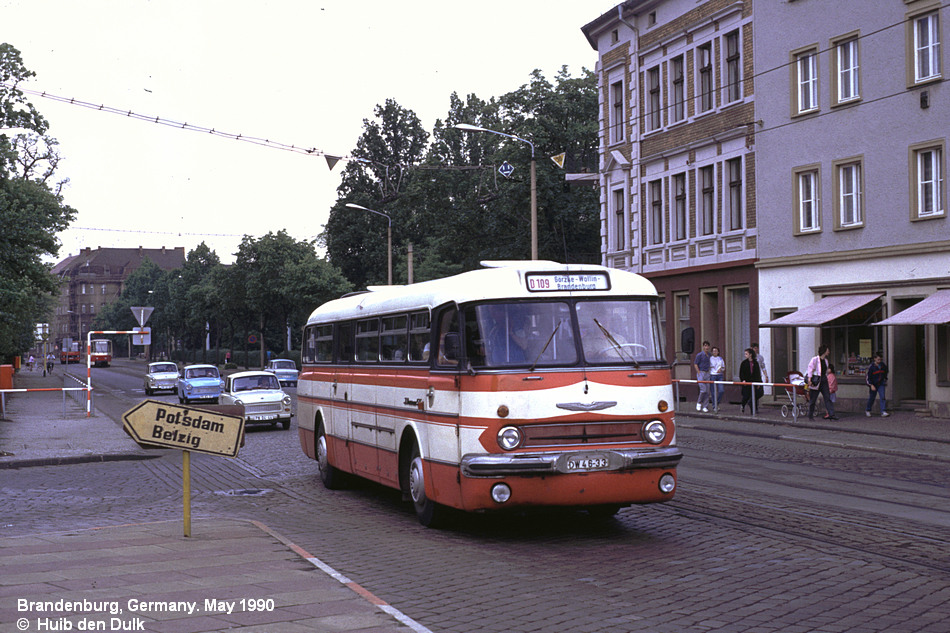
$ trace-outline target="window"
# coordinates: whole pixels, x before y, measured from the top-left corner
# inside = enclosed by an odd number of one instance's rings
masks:
[[[939,18],[936,12],[914,18],[913,36],[914,58],[914,82],[920,82],[939,77],[941,73],[940,60]]]
[[[674,201],[674,220],[675,240],[685,240],[687,237],[687,209],[686,178],[686,174],[677,174],[672,177]]]
[[[819,171],[817,166],[809,166],[794,172],[795,186],[796,226],[795,232],[799,234],[820,231]]]
[[[713,88],[714,84],[712,58],[712,43],[707,43],[697,47],[695,64],[698,70],[698,103],[700,112],[705,112],[713,109]]]
[[[912,185],[912,219],[924,219],[943,216],[945,212],[944,205],[945,196],[944,191],[944,167],[943,160],[944,152],[942,146],[932,147],[912,148],[912,159],[911,172],[913,180]]]
[[[430,345],[430,316],[428,312],[417,312],[409,315],[409,345],[410,361],[415,362],[427,362],[429,359]]]
[[[649,107],[648,108],[648,130],[656,130],[660,128],[661,124],[661,102],[660,79],[660,70],[658,66],[647,70]]]
[[[624,104],[623,81],[618,81],[610,85],[610,93],[611,105],[609,126],[610,124],[610,139],[613,144],[624,141]]]
[[[835,59],[837,80],[835,85],[837,103],[843,103],[855,100],[860,98],[859,79],[858,39],[851,39],[837,44],[835,50]]]
[[[731,159],[726,161],[729,189],[729,206],[730,230],[741,230],[744,226],[743,199],[742,172],[742,162],[741,158]]]
[[[683,55],[673,59],[671,63],[672,73],[672,121],[677,122],[684,120],[685,116],[685,104],[684,73],[685,61]]]
[[[700,216],[702,225],[701,230],[703,235],[712,235],[715,231],[715,200],[714,167],[712,165],[699,168],[700,187],[701,185],[700,198]]]
[[[836,228],[843,229],[859,227],[863,225],[863,193],[862,166],[860,161],[850,159],[846,161],[842,161],[834,163],[835,179]]]
[[[358,361],[365,362],[379,362],[379,323],[377,319],[369,319],[357,322],[356,337],[356,357]]]
[[[817,56],[816,51],[812,50],[796,55],[794,68],[796,73],[797,95],[797,114],[810,112],[818,109],[818,79]]]
[[[387,361],[404,362],[407,357],[407,344],[408,340],[407,327],[407,316],[386,317],[381,320],[380,351],[380,360]]]
[[[662,180],[656,180],[649,183],[650,224],[649,229],[650,243],[655,245],[663,243],[663,219],[662,196]]]
[[[615,217],[614,225],[615,247],[615,251],[623,251],[626,245],[625,216],[625,198],[623,189],[618,189],[613,191],[613,202]]]
[[[726,54],[726,77],[727,83],[725,91],[727,102],[734,102],[741,99],[741,62],[739,30],[729,33],[725,36]]]

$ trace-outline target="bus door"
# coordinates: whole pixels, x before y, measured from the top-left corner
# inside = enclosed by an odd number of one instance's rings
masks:
[[[427,431],[426,444],[422,451],[428,471],[426,481],[432,485],[432,498],[437,499],[442,503],[453,504],[460,500],[459,470],[460,456],[460,416],[461,404],[460,377],[462,352],[460,348],[461,334],[458,308],[451,304],[433,312],[435,354],[427,380],[423,404]]]
[[[357,473],[374,480],[378,479],[377,434],[377,399],[379,371],[379,331],[380,319],[376,317],[355,321],[355,362],[350,367],[351,371],[348,388],[349,446],[353,469]]]

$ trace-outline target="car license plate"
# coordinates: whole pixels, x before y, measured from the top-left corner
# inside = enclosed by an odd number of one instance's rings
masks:
[[[277,414],[259,414],[257,415],[249,416],[253,419],[261,421],[272,420],[277,418]]]
[[[610,461],[606,455],[594,454],[581,454],[568,457],[565,462],[565,468],[567,472],[585,472],[608,469],[610,465]]]

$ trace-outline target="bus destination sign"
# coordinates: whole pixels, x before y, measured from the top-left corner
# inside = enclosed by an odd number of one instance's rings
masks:
[[[528,292],[596,291],[606,291],[610,289],[609,276],[603,272],[573,272],[569,273],[551,272],[538,272],[534,273],[526,273],[525,278]]]

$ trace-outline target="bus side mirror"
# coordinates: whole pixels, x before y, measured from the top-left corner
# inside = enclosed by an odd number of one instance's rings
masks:
[[[443,356],[446,360],[455,361],[459,359],[461,348],[460,336],[459,333],[454,332],[450,332],[445,335],[444,341]]]
[[[682,352],[688,355],[694,351],[695,343],[695,335],[693,327],[686,327],[681,333],[681,348]]]

